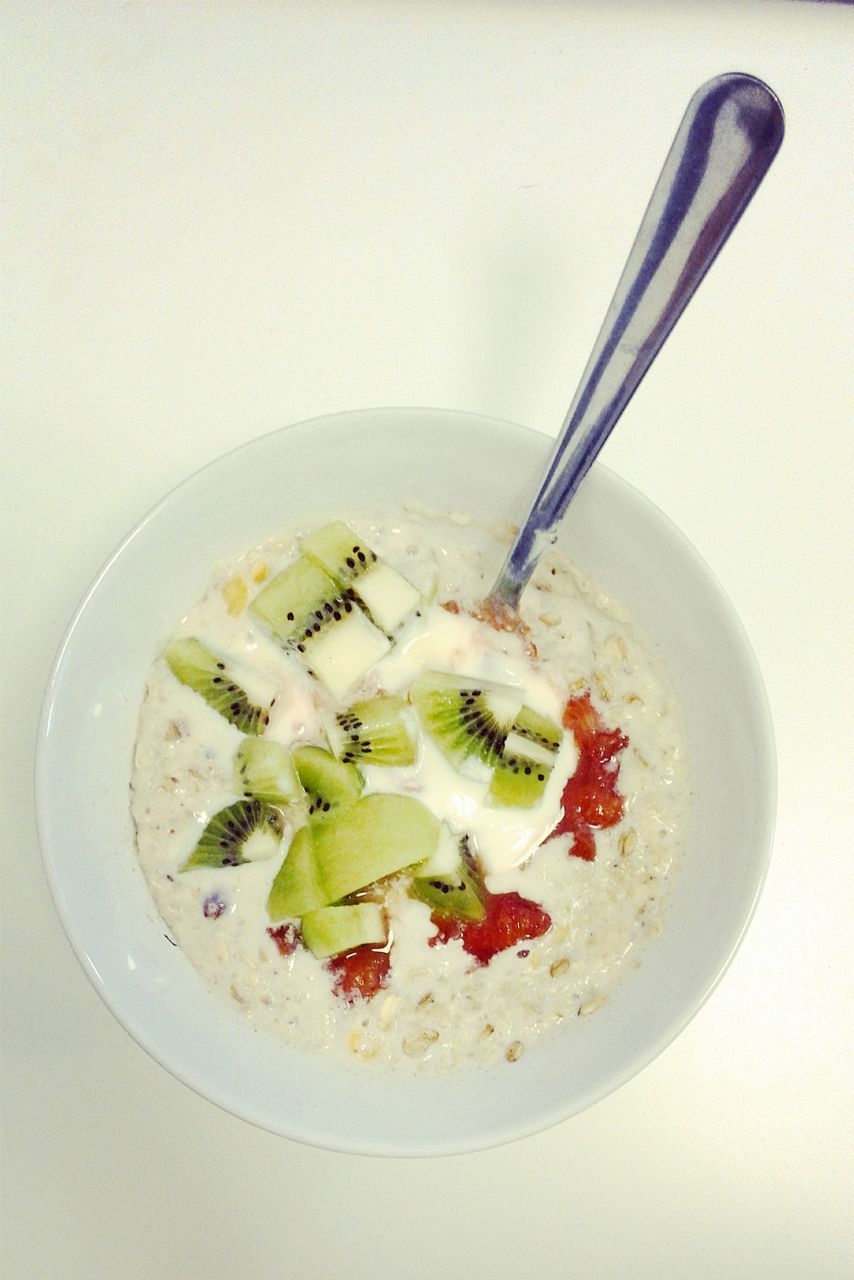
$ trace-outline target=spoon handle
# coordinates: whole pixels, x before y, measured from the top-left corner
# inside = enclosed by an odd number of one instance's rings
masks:
[[[572,497],[665,340],[763,178],[782,142],[784,127],[782,106],[767,85],[750,75],[734,73],[718,76],[699,88],[690,101],[655,188],[603,324],[562,429],[542,484],[488,599],[498,606],[515,611],[522,591]]]

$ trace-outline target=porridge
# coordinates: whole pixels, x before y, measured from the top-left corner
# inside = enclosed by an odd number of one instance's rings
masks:
[[[555,550],[547,551],[523,596],[518,627],[502,631],[477,610],[505,555],[510,530],[408,508],[394,519],[352,519],[263,544],[217,570],[205,598],[191,609],[150,671],[141,710],[130,793],[140,864],[169,933],[211,987],[256,1029],[296,1045],[351,1060],[424,1071],[518,1059],[537,1042],[603,1007],[664,925],[671,877],[678,863],[690,796],[677,706],[661,665],[622,607]]]

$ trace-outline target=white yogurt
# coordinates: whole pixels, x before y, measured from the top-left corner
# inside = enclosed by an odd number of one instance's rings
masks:
[[[648,643],[636,633],[623,609],[558,555],[548,550],[522,600],[522,613],[538,652],[533,661],[523,639],[432,604],[405,625],[393,650],[369,672],[351,697],[406,690],[422,669],[433,667],[521,688],[527,705],[559,722],[567,697],[587,691],[607,728],[619,728],[630,740],[619,765],[623,816],[618,826],[596,832],[597,859],[589,863],[570,856],[571,836],[544,841],[561,816],[561,794],[578,761],[575,741],[567,732],[541,803],[528,810],[484,806],[488,775],[460,774],[428,739],[411,769],[365,766],[366,790],[411,792],[457,829],[469,833],[492,892],[516,891],[549,911],[553,925],[543,937],[520,943],[478,967],[457,940],[432,948],[430,910],[398,887],[387,902],[393,936],[388,986],[371,1000],[347,1004],[334,994],[327,968],[302,948],[282,958],[267,932],[266,898],[283,856],[234,868],[179,872],[210,816],[238,798],[232,786],[233,756],[242,736],[157,660],[151,670],[140,717],[131,795],[141,866],[171,935],[215,991],[229,999],[252,1026],[292,1043],[353,1059],[427,1071],[516,1057],[541,1037],[604,1004],[639,958],[643,938],[661,933],[672,871],[678,860],[688,801],[684,752],[673,695]],[[295,555],[296,542],[277,539],[218,569],[208,594],[182,621],[175,634],[193,635],[240,667],[250,687],[277,692],[266,736],[288,745],[322,741],[321,716],[331,703],[321,686],[263,632],[245,608],[229,613],[235,580],[245,583],[248,598]],[[506,552],[507,530],[487,530],[462,520],[409,509],[401,521],[349,520],[361,537],[424,592],[471,607],[487,591]]]

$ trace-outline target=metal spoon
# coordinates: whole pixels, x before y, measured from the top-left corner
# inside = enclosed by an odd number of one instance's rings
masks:
[[[723,74],[700,87],[692,97],[668,155],[539,490],[483,609],[508,622],[515,616],[522,591],[575,492],[665,340],[766,173],[783,140],[784,122],[781,104],[767,85],[749,74]]]

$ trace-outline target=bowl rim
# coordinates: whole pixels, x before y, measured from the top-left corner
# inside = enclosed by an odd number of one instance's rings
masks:
[[[370,417],[400,419],[401,415],[439,415],[455,420],[506,428],[547,444],[551,437],[537,429],[486,414],[428,406],[383,406],[326,414],[277,427],[212,458],[175,485],[140,517],[102,564],[90,582],[65,629],[51,665],[40,712],[34,771],[34,795],[41,859],[51,896],[72,951],[103,1002],[127,1033],[161,1066],[200,1096],[256,1126],[309,1145],[354,1154],[401,1157],[460,1154],[489,1148],[532,1135],[574,1116],[615,1091],[656,1059],[681,1033],[708,1000],[729,969],[753,919],[767,876],[773,845],[778,797],[778,774],[773,722],[767,691],[756,656],[740,618],[718,578],[690,540],[656,503],[607,466],[597,462],[593,470],[625,497],[645,507],[704,578],[740,648],[753,694],[753,709],[761,746],[758,826],[762,833],[761,848],[756,851],[752,896],[742,904],[740,924],[711,981],[664,1031],[615,1073],[577,1102],[569,1101],[559,1114],[533,1115],[474,1140],[467,1135],[456,1144],[445,1139],[434,1146],[422,1142],[417,1150],[387,1142],[341,1141],[331,1133],[299,1132],[299,1126],[275,1124],[262,1108],[242,1107],[213,1087],[179,1069],[159,1045],[127,1011],[96,968],[62,890],[62,872],[48,838],[50,801],[47,765],[48,743],[63,663],[83,617],[102,584],[130,547],[167,507],[180,501],[185,490],[199,484],[208,472],[289,433]]]

